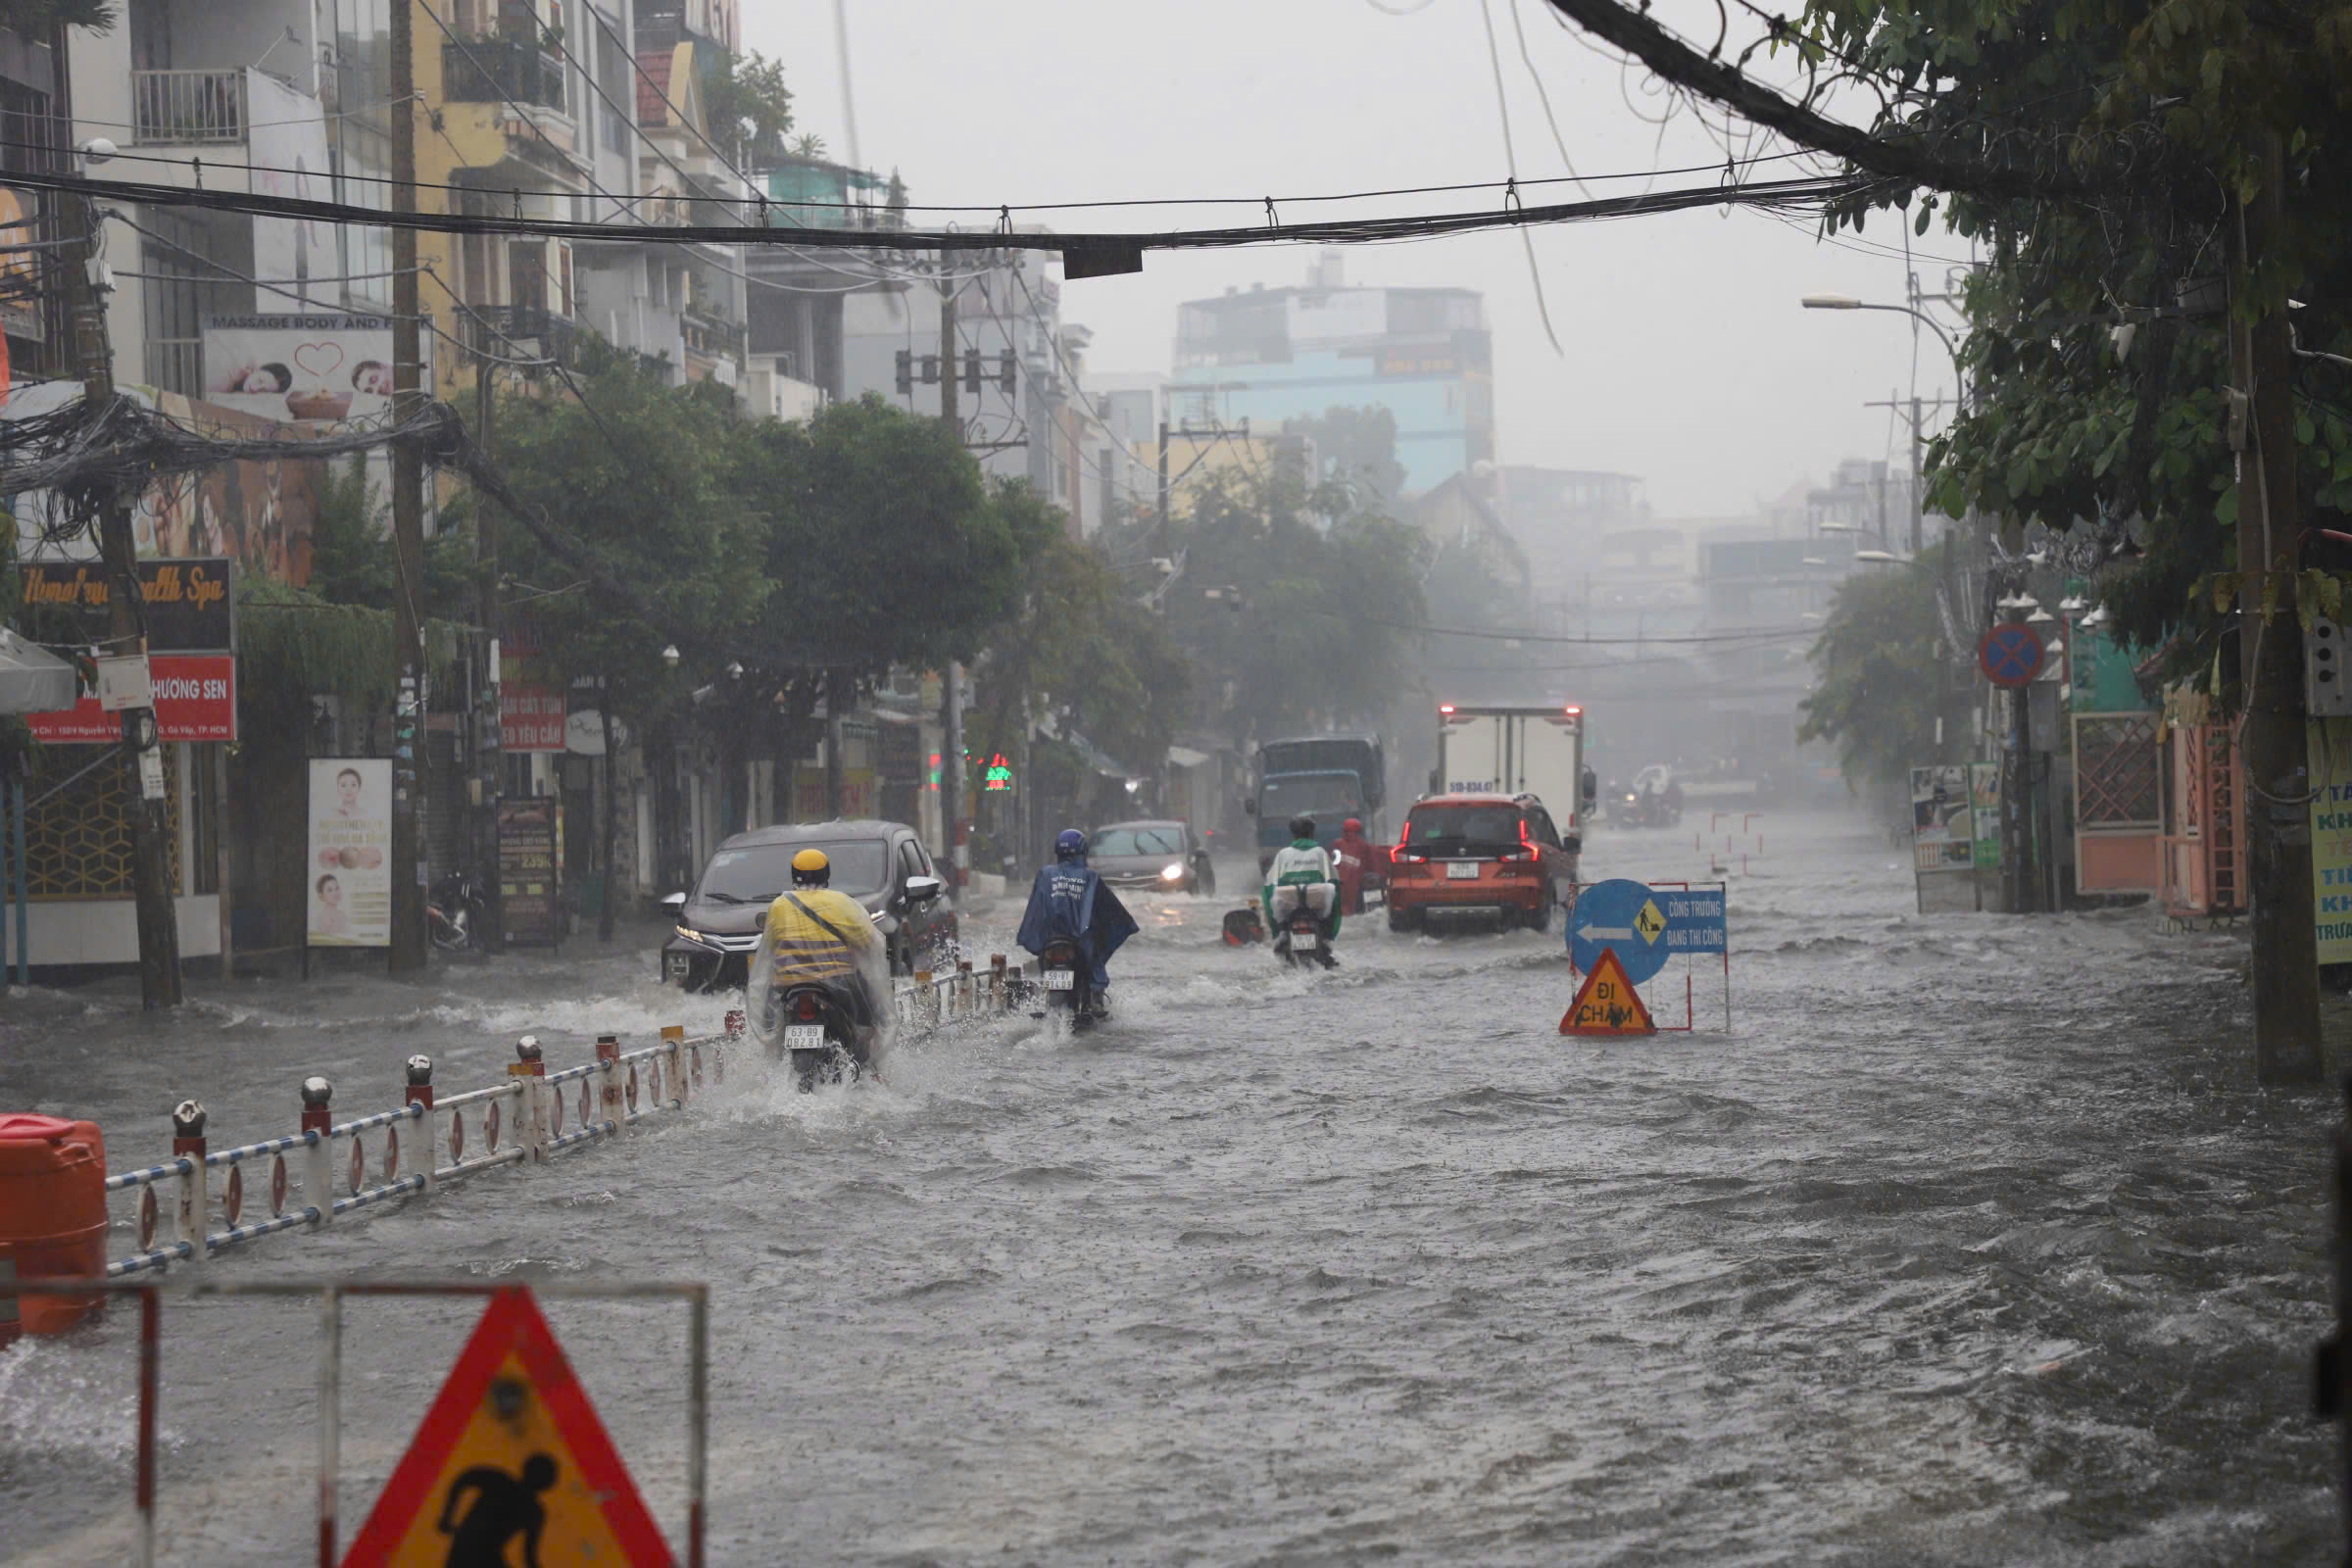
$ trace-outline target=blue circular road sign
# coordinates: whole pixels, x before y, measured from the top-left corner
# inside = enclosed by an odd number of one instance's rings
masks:
[[[1980,644],[1980,666],[1988,680],[2001,687],[2021,687],[2031,682],[2039,671],[2044,658],[2044,646],[2040,635],[2031,625],[2009,622],[1993,626],[1984,635]]]
[[[1628,879],[1612,879],[1579,889],[1570,923],[1568,943],[1573,965],[1580,973],[1591,974],[1604,948],[1614,950],[1631,982],[1639,985],[1657,975],[1669,956],[1664,939],[1666,919],[1662,904],[1647,885]]]

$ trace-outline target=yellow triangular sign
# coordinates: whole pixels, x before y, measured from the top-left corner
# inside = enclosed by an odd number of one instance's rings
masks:
[[[675,1565],[607,1433],[527,1289],[498,1291],[343,1561],[344,1568],[519,1562]]]
[[[1604,1035],[1648,1035],[1656,1033],[1656,1026],[1612,948],[1604,948],[1560,1024],[1560,1034]]]

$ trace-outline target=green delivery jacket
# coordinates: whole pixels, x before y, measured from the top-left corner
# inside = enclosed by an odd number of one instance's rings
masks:
[[[1312,837],[1298,839],[1277,853],[1270,863],[1267,880],[1261,891],[1261,906],[1270,935],[1278,933],[1278,925],[1272,906],[1272,893],[1276,886],[1308,886],[1321,883],[1337,884],[1329,853]],[[1326,939],[1336,939],[1341,925],[1339,900],[1334,896],[1333,909],[1324,926]]]

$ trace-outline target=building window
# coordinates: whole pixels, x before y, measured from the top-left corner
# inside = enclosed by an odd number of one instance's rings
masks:
[[[632,129],[626,111],[635,95],[625,53],[613,31],[600,25],[595,27],[597,72],[603,94],[598,106],[606,150],[625,156],[629,153]]]
[[[199,227],[187,219],[150,208],[141,215],[161,238],[146,238],[142,245],[142,268],[149,274],[144,287],[144,381],[159,389],[200,398],[204,389],[203,329],[206,317],[224,308],[226,302],[219,299],[220,285],[207,279],[210,270],[197,259],[211,250]]]

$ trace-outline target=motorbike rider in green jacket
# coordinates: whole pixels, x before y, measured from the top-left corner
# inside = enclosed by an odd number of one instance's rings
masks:
[[[1303,900],[1322,919],[1322,933],[1326,952],[1339,933],[1341,921],[1339,892],[1329,852],[1317,841],[1313,818],[1301,815],[1288,823],[1294,841],[1277,852],[1269,866],[1261,897],[1269,931],[1273,933],[1277,951],[1288,955],[1288,938],[1284,923]]]

